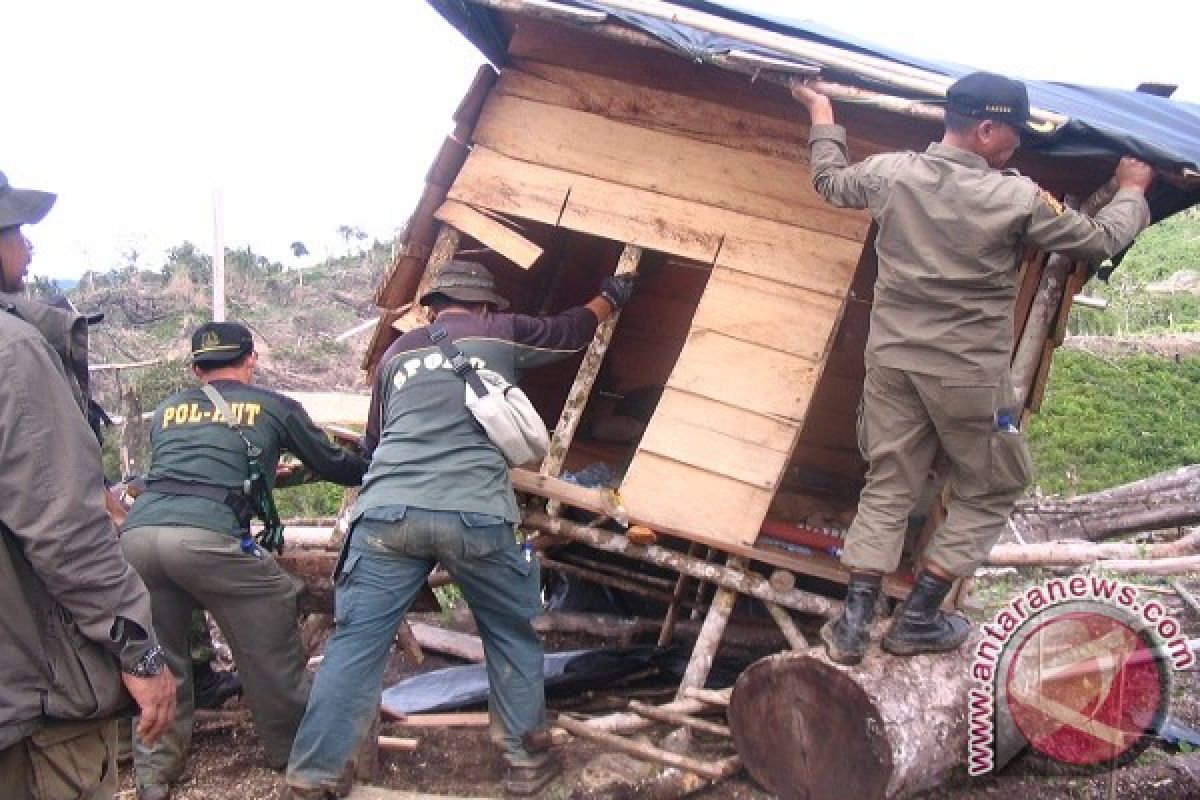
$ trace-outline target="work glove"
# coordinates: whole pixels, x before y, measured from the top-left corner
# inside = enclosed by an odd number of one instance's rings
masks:
[[[620,310],[629,300],[633,292],[636,281],[636,273],[626,273],[607,277],[602,284],[599,295],[612,306],[614,310]]]

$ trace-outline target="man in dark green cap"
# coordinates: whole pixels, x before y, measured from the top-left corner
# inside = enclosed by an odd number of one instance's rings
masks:
[[[111,519],[105,509],[100,447],[87,421],[87,320],[78,314],[25,298],[22,291],[31,251],[21,227],[41,221],[55,200],[54,194],[12,187],[0,172],[0,376],[0,521],[0,740],[0,795],[38,800],[79,797],[109,800],[117,791],[116,718],[127,711],[130,693],[141,709],[140,735],[151,742],[168,727],[174,708],[173,680],[164,667],[152,624],[150,598],[143,583],[122,554]]]
[[[298,403],[278,393],[252,386],[257,357],[251,332],[238,322],[211,322],[198,327],[192,338],[193,371],[201,386],[173,394],[156,409],[151,425],[151,461],[144,490],[137,498],[123,527],[122,546],[150,590],[157,633],[176,678],[178,708],[172,729],[154,745],[135,738],[135,779],[141,800],[169,798],[169,785],[183,773],[191,735],[194,698],[188,636],[193,611],[202,607],[214,616],[232,651],[270,767],[283,768],[305,706],[309,687],[296,621],[297,588],[293,579],[249,535],[250,518],[256,499],[246,493],[246,483],[256,468],[269,492],[282,450],[291,452],[319,477],[347,486],[358,485],[368,465],[364,459],[332,443]]]
[[[449,341],[477,369],[493,370],[514,384],[523,370],[568,357],[592,341],[596,327],[624,305],[634,289],[634,275],[609,276],[589,303],[544,317],[504,312],[510,303],[497,292],[491,272],[477,262],[451,261],[442,267],[419,302],[432,312],[434,324],[404,333],[385,353],[378,366],[364,448],[374,456],[352,515],[352,527],[337,580],[336,607],[356,609],[341,619],[329,643],[288,765],[285,798],[322,798],[340,796],[345,768],[379,701],[383,672],[399,623],[436,562],[453,575],[477,621],[485,650],[493,739],[500,745],[508,770],[502,785],[511,793],[533,794],[558,773],[546,747],[542,645],[530,620],[541,611],[539,570],[536,559],[518,547],[514,529],[520,518],[505,458],[466,409],[464,376],[455,370],[465,359],[449,359],[437,342]]]
[[[967,638],[969,622],[939,610],[955,578],[970,576],[988,554],[1031,476],[1030,455],[1017,425],[1020,420],[1010,374],[1017,270],[1027,245],[1095,262],[1122,252],[1151,220],[1144,194],[1154,178],[1152,168],[1129,157],[1121,160],[1114,175],[1120,191],[1094,218],[1073,211],[1015,171],[1001,171],[1021,143],[1022,135],[1046,132],[1031,116],[1025,84],[982,71],[961,78],[947,89],[944,138],[923,152],[878,154],[852,166],[847,158],[845,129],[835,123],[830,99],[801,82],[793,83],[793,94],[809,110],[813,185],[833,205],[867,209],[879,227],[875,243],[878,260],[860,416],[860,443],[870,468],[841,560],[851,571],[843,613],[821,630],[829,656],[838,663],[857,664],[865,653],[883,575],[898,568],[908,521],[938,450],[948,458],[952,491],[945,519],[922,554],[915,587],[896,614],[881,644],[898,656],[955,649]]]

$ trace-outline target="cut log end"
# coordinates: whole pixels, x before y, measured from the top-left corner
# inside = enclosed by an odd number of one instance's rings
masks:
[[[850,676],[835,667],[815,659],[789,654],[780,654],[757,661],[740,675],[730,699],[729,719],[736,747],[746,768],[757,782],[784,800],[817,800],[821,798],[884,798],[893,770],[891,750],[884,732],[884,724],[871,698]]]

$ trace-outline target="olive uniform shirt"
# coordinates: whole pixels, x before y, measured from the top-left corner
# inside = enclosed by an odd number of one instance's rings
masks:
[[[426,327],[405,333],[386,352],[379,366],[363,448],[373,457],[355,508],[355,516],[374,516],[389,507],[410,506],[429,510],[466,512],[496,516],[514,524],[520,519],[505,459],[465,407],[465,380],[452,371],[438,347],[432,343]],[[592,341],[598,318],[585,307],[574,307],[554,316],[539,317],[506,313],[472,314],[444,314],[438,319],[448,336],[476,367],[494,370],[514,385],[523,370],[566,358]]]
[[[204,483],[239,490],[248,476],[249,467],[245,443],[214,409],[201,387],[185,389],[166,399],[154,412],[151,430],[152,458],[146,481],[165,480]],[[365,459],[331,442],[325,433],[315,425],[299,403],[279,393],[231,380],[216,380],[211,384],[228,403],[246,439],[263,450],[259,460],[269,485],[274,486],[276,467],[283,449],[294,454],[321,478],[343,485],[358,485],[368,465]],[[241,530],[231,510],[222,503],[201,497],[168,495],[147,491],[138,497],[123,526],[123,531],[144,526],[172,526],[195,527],[239,536]]]
[[[1011,170],[993,170],[979,154],[935,142],[924,152],[883,153],[849,166],[842,125],[813,125],[810,134],[813,183],[819,194],[835,206],[867,209],[877,224],[878,271],[866,357],[867,366],[884,366],[935,375],[993,380],[1007,370],[1011,361],[1017,271],[1026,244],[1089,261],[1098,261],[1123,251],[1151,220],[1143,192],[1124,189],[1094,218],[1064,207],[1030,180]]]

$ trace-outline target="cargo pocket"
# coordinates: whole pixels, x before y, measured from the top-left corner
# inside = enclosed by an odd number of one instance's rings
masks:
[[[990,439],[990,449],[991,467],[989,475],[989,488],[994,492],[1020,491],[1028,485],[1032,474],[1032,463],[1030,453],[1022,435],[1018,432],[998,430],[992,433]]]
[[[103,789],[116,789],[116,775],[112,772],[115,741],[111,730],[115,723],[108,722],[54,724],[33,734],[28,749],[33,781],[36,785],[38,797],[59,798],[105,796]]]
[[[462,557],[467,558],[481,558],[511,548],[515,548],[515,531],[513,525],[500,516],[473,512],[460,512],[465,531]]]

